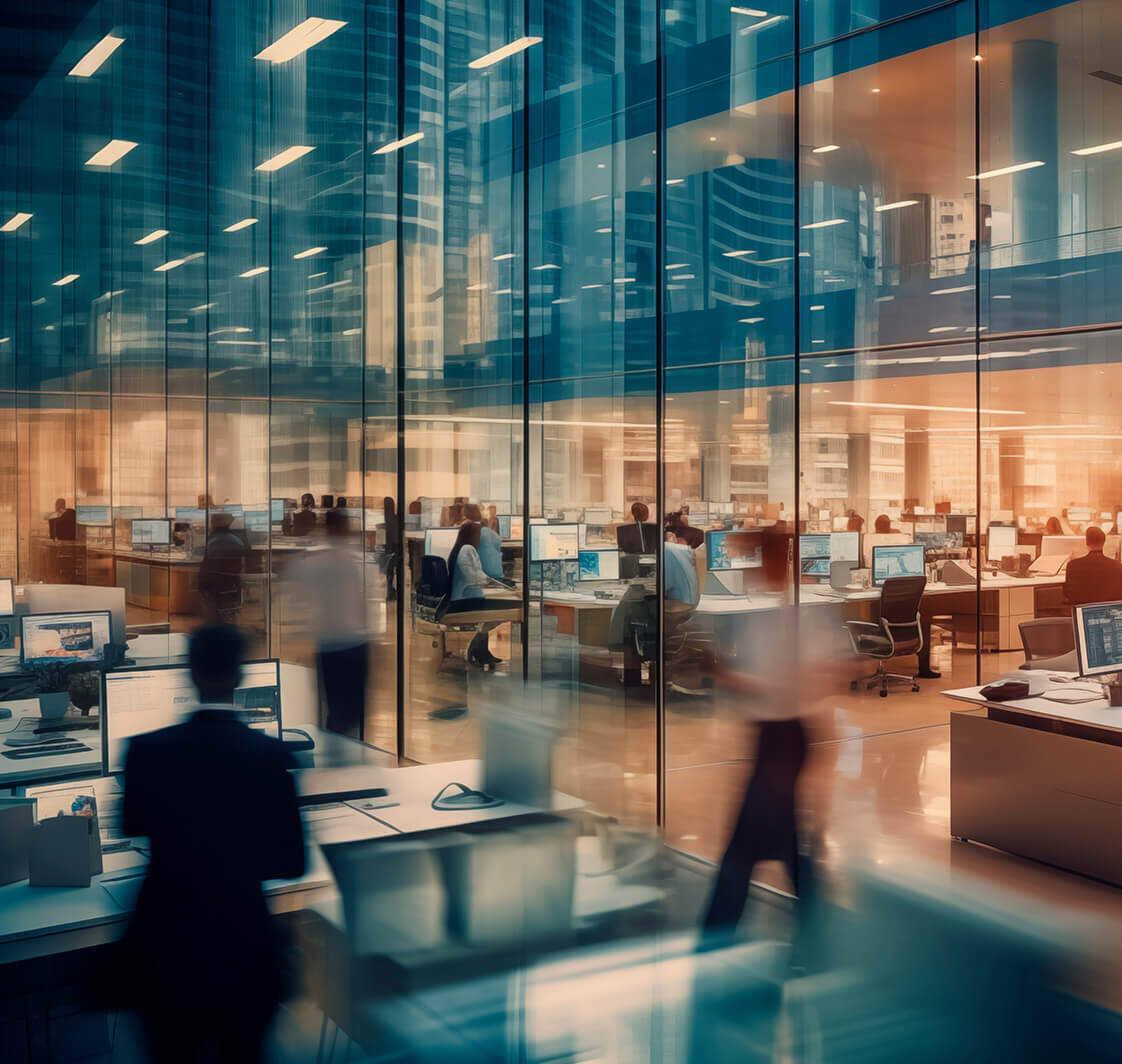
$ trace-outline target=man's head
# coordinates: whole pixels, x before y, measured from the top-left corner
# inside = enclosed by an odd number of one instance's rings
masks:
[[[1106,536],[1102,529],[1096,526],[1091,526],[1086,529],[1085,536],[1086,545],[1091,550],[1096,550],[1100,551],[1105,547]]]
[[[349,520],[346,514],[342,511],[334,509],[327,513],[325,520],[326,532],[329,537],[338,538],[342,538],[347,535],[349,528]]]
[[[201,627],[192,634],[189,646],[189,663],[192,679],[196,687],[201,703],[233,703],[234,692],[240,680],[242,664],[245,655],[246,641],[239,629],[231,625],[216,624]]]
[[[876,517],[875,522],[875,532],[879,534],[890,533],[892,530],[891,520],[888,515],[883,514]]]
[[[473,503],[464,504],[463,511],[463,516],[465,520],[478,523],[482,520],[482,515],[480,505]]]
[[[636,522],[643,523],[649,521],[650,512],[648,506],[644,503],[640,501],[635,501],[631,507],[631,513]]]
[[[55,512],[60,515],[64,513],[66,509],[66,500],[63,498],[57,498],[55,504]]]
[[[315,504],[314,496],[310,493],[304,493],[301,497],[301,507],[306,510],[314,509]]]

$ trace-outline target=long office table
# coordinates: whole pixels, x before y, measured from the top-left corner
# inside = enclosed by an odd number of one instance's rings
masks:
[[[1111,707],[1104,696],[1080,704],[1062,704],[1041,696],[1009,702],[988,701],[976,687],[944,691],[947,698],[971,708],[951,713],[951,835],[957,839],[983,843],[1015,854],[1122,885],[1122,708]],[[1052,684],[1048,693],[1085,687],[1091,692],[1100,685],[1089,681]]]

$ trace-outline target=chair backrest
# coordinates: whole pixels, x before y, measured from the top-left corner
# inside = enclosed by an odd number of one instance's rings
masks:
[[[926,584],[926,577],[921,575],[888,578],[884,583],[881,590],[880,613],[882,621],[892,627],[909,625],[914,626]]]
[[[653,522],[645,522],[641,525],[635,522],[631,522],[617,527],[616,531],[617,545],[621,552],[629,554],[649,554],[657,551],[661,538],[658,525]]]
[[[439,601],[450,593],[450,583],[448,569],[446,560],[440,556],[426,555],[422,557],[421,575],[417,590],[419,599],[430,601]]]
[[[1075,648],[1075,638],[1073,619],[1062,617],[1045,617],[1019,623],[1019,628],[1027,660],[1053,658],[1072,652]]]

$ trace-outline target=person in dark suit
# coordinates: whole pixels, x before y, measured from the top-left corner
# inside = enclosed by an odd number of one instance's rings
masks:
[[[185,722],[131,739],[124,777],[123,825],[126,835],[150,839],[151,861],[124,944],[120,963],[129,994],[143,1021],[153,1060],[160,1062],[215,1060],[250,1064],[261,1059],[268,1028],[285,991],[283,942],[269,914],[260,884],[267,879],[299,877],[306,869],[303,835],[287,753],[280,742],[244,725],[232,708],[245,647],[244,636],[230,625],[198,628],[190,642],[190,670],[201,704]]]
[[[1090,553],[1081,558],[1071,558],[1067,564],[1064,591],[1066,601],[1073,606],[1091,603],[1122,601],[1122,564],[1103,553],[1106,537],[1100,527],[1092,526],[1085,531],[1085,541]]]
[[[315,503],[314,496],[309,493],[304,493],[301,497],[301,509],[291,517],[289,534],[293,536],[307,536],[313,534],[316,528],[317,520],[314,508]]]
[[[55,515],[50,521],[50,535],[53,540],[73,542],[77,537],[76,528],[76,512],[73,508],[67,507],[65,498],[57,498],[55,505]]]

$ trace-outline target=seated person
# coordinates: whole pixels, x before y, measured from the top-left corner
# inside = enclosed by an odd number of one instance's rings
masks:
[[[317,518],[314,510],[315,502],[314,496],[310,493],[304,493],[301,497],[301,509],[290,517],[290,536],[307,536],[313,533],[317,524]]]
[[[64,498],[58,498],[55,503],[55,516],[51,518],[49,526],[51,538],[60,541],[74,541],[77,537],[76,511],[72,508],[68,507]]]
[[[483,522],[481,507],[477,504],[469,503],[464,506],[464,515],[467,521],[480,525],[480,538],[478,546],[478,553],[484,571],[488,577],[513,587],[504,577],[502,561],[502,543],[498,532]]]
[[[863,530],[864,520],[860,515],[851,512],[848,517],[847,524],[847,531],[853,531],[860,532]]]
[[[1071,558],[1067,565],[1064,587],[1065,598],[1068,603],[1075,606],[1092,603],[1122,601],[1122,564],[1105,556],[1104,549],[1106,537],[1100,527],[1091,526],[1086,530],[1085,539],[1089,553],[1083,558]]]
[[[648,506],[639,500],[631,505],[631,513],[634,520],[634,524],[625,524],[617,527],[616,531],[617,545],[621,552],[632,554],[645,554],[655,551],[657,547],[657,527],[652,537],[649,525],[650,511]]]
[[[898,531],[892,527],[891,519],[888,515],[882,514],[875,518],[874,531],[879,534],[886,534]]]
[[[497,599],[485,597],[483,589],[491,581],[484,569],[479,555],[480,525],[473,522],[462,524],[448,561],[450,585],[449,605],[443,615],[454,622],[454,614],[510,610],[516,602],[511,598]],[[469,662],[482,668],[502,663],[489,649],[489,632],[502,622],[496,621],[483,623],[469,645],[467,657]]]
[[[667,516],[666,525],[667,532],[673,533],[676,542],[683,544],[692,549],[696,549],[704,543],[704,531],[690,525],[688,518],[689,511],[686,506],[681,511]]]

